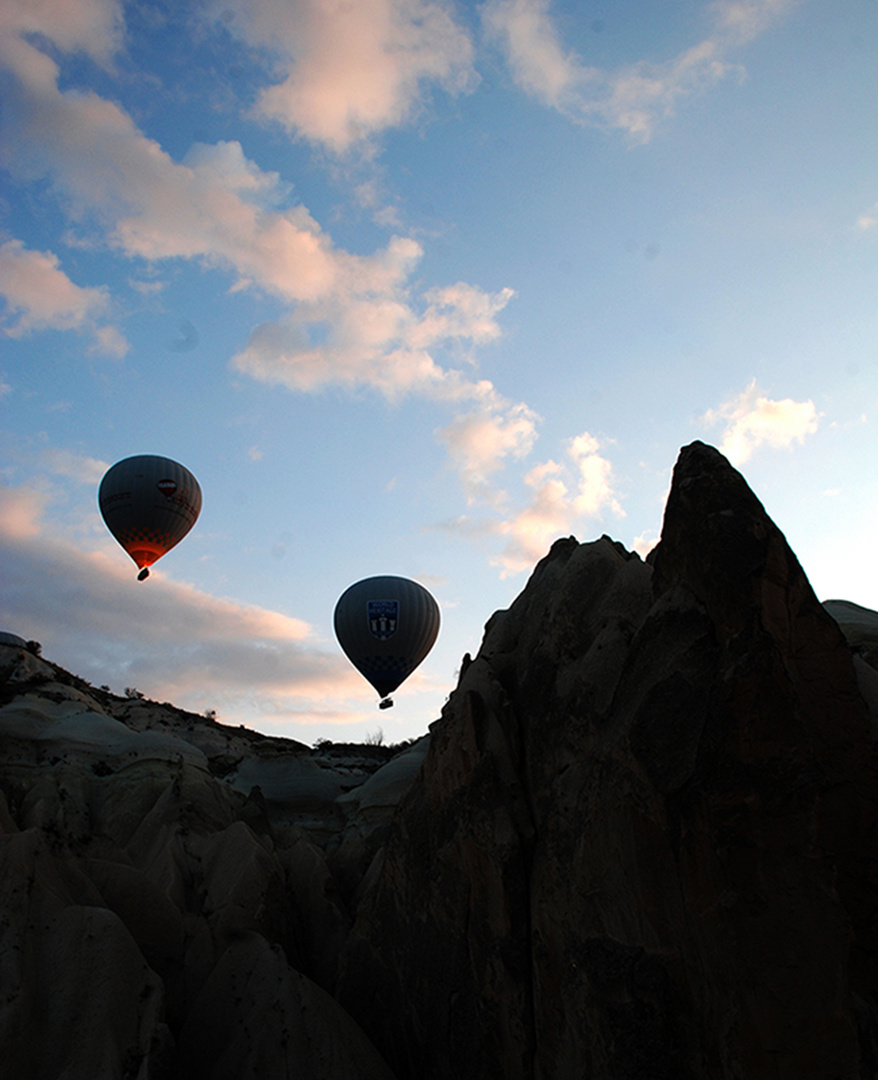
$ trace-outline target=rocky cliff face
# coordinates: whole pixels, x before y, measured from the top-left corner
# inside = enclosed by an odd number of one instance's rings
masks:
[[[401,1078],[541,1078],[830,1078],[875,1076],[876,780],[867,713],[844,637],[817,601],[792,552],[740,475],[713,449],[697,443],[683,450],[676,468],[661,541],[647,565],[606,538],[590,544],[559,540],[509,611],[496,614],[433,734],[425,767],[398,811],[381,866],[347,942],[339,999],[370,1033]]]
[[[862,655],[855,657],[838,624],[817,601],[792,552],[740,475],[716,451],[697,442],[680,453],[659,546],[646,564],[613,541],[557,541],[512,607],[490,619],[478,657],[465,659],[458,687],[427,739],[385,764],[350,751],[320,752],[217,725],[164,706],[103,695],[13,645],[0,645],[6,676],[0,731],[0,1075],[30,1080],[319,1078],[323,1080],[579,1080],[878,1080],[878,974],[876,904],[878,793],[871,727],[878,716],[878,673],[870,665],[869,612],[837,601],[833,611]]]

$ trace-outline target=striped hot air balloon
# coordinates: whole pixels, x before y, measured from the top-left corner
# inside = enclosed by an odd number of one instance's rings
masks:
[[[388,695],[400,685],[427,656],[438,635],[440,623],[439,607],[432,595],[421,585],[406,578],[391,576],[377,576],[362,580],[350,586],[338,600],[334,615],[335,632],[341,647],[354,665],[381,696],[380,708],[386,708],[393,704]]]
[[[99,508],[109,530],[139,568],[138,580],[144,580],[149,574],[148,568],[184,538],[196,522],[202,505],[202,493],[197,480],[189,470],[171,459],[153,455],[139,455],[122,460],[111,467],[101,481],[98,496]]]

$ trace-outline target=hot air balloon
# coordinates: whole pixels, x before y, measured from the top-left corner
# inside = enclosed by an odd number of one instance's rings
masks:
[[[334,622],[336,636],[346,655],[382,698],[379,707],[384,709],[394,704],[388,695],[398,687],[426,657],[435,642],[440,627],[440,612],[436,601],[424,587],[409,579],[392,576],[376,576],[354,583],[342,594],[335,607]]]
[[[98,496],[99,508],[109,530],[134,561],[139,569],[138,580],[143,581],[149,574],[149,567],[183,539],[196,522],[201,508],[202,496],[198,481],[188,469],[168,458],[150,455],[139,455],[122,460],[111,467],[101,481]]]

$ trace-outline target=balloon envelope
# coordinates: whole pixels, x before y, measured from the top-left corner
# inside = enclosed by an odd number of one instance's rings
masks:
[[[143,572],[183,539],[198,519],[202,503],[202,493],[197,480],[188,469],[168,458],[151,455],[139,455],[122,460],[110,468],[101,481],[98,498],[101,513],[110,532]]]
[[[362,580],[349,587],[338,600],[334,615],[335,633],[342,648],[350,660],[383,698],[396,689],[426,657],[435,642],[440,626],[439,606],[424,586],[405,578],[390,576],[378,576]]]

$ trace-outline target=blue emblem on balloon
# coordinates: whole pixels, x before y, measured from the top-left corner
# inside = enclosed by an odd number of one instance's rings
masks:
[[[382,641],[387,640],[395,634],[398,622],[399,604],[398,600],[369,600],[368,605],[368,614],[369,628],[372,635]]]

